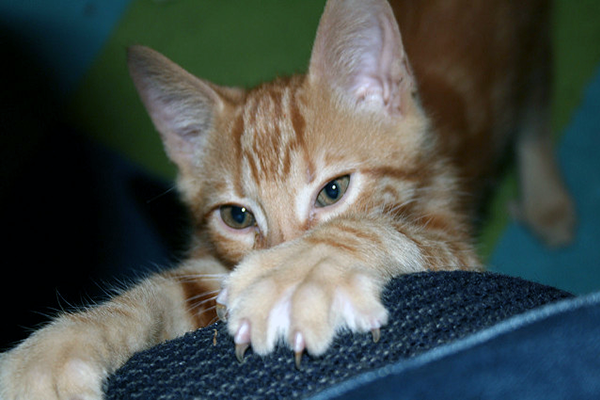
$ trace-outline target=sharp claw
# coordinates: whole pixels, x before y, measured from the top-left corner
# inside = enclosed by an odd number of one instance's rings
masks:
[[[222,322],[226,322],[227,320],[228,314],[227,307],[221,304],[216,303],[216,310],[217,316]]]
[[[218,317],[221,321],[226,322],[228,317],[227,305],[227,289],[225,289],[221,291],[217,297],[216,302],[216,312]]]
[[[301,363],[305,347],[305,342],[303,337],[301,333],[297,332],[294,337],[294,344],[293,348],[295,356],[295,363],[296,369],[300,370],[301,368]]]
[[[374,343],[378,343],[381,337],[380,329],[379,328],[375,328],[371,330],[372,338]]]
[[[303,355],[303,351],[299,351],[301,352],[295,352],[295,366],[297,370],[300,370],[301,368],[301,363]]]
[[[236,344],[235,347],[235,353],[237,360],[241,363],[242,363],[244,359],[244,355],[249,346],[249,343],[242,343],[240,344]]]
[[[247,320],[243,320],[234,338],[235,346],[235,353],[236,357],[240,363],[244,361],[244,355],[250,344],[250,325]]]

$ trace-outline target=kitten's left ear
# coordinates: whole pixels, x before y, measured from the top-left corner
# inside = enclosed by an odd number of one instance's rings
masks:
[[[184,173],[195,163],[193,159],[203,147],[208,132],[212,127],[216,115],[223,105],[223,101],[215,86],[192,75],[159,53],[149,48],[137,45],[128,48],[128,63],[130,74],[138,92],[156,128],[161,135],[167,153],[171,160],[176,163],[180,171]]]
[[[316,85],[328,85],[349,100],[376,110],[382,110],[393,116],[409,114],[415,105],[416,84],[402,43],[400,32],[393,11],[386,0],[329,0],[320,22],[312,52],[309,70],[309,79]]]

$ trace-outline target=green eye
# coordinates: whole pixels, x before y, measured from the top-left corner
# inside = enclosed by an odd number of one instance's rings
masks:
[[[321,190],[318,195],[316,202],[316,207],[326,207],[336,203],[343,197],[349,185],[350,181],[350,175],[346,175],[335,179],[326,184]]]
[[[230,205],[220,206],[220,214],[221,218],[226,225],[234,229],[242,230],[249,227],[255,225],[255,219],[253,214],[246,208],[242,206]]]

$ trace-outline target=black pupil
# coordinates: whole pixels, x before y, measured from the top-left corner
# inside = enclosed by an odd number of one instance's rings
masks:
[[[325,191],[327,195],[330,199],[337,199],[340,193],[339,186],[336,181],[332,181],[325,187]]]
[[[246,208],[234,206],[232,206],[231,209],[231,216],[234,221],[239,224],[243,224],[245,221],[247,216],[247,212]]]

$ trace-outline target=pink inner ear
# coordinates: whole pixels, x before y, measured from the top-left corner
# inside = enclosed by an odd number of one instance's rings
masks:
[[[321,21],[315,42],[309,74],[313,77],[325,82],[352,97],[355,102],[364,104],[371,108],[383,109],[390,114],[402,114],[409,109],[404,102],[412,100],[413,80],[403,46],[400,34],[393,12],[385,0],[371,0],[349,1],[329,0],[327,7]]]
[[[211,128],[215,106],[220,100],[218,93],[207,83],[195,77],[162,55],[151,49],[141,46],[132,46],[128,53],[128,61],[131,75],[142,101],[146,107],[155,126],[161,135],[168,155],[178,166],[181,172],[193,165],[193,158],[205,144],[206,135]]]
[[[394,28],[385,17],[381,17],[378,24],[372,26],[366,34],[369,39],[369,44],[363,47],[364,51],[360,58],[359,68],[355,71],[355,83],[351,89],[359,101],[376,102],[390,110],[400,106],[398,99],[394,98],[398,93],[397,86],[402,79],[401,71],[394,71],[394,64],[403,57],[402,44],[398,42],[394,36]]]

